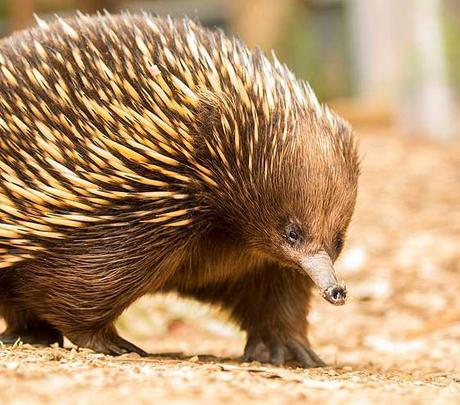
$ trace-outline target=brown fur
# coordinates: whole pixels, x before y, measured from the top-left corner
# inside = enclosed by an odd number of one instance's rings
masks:
[[[300,86],[303,96],[294,96],[299,85],[285,67],[271,65],[262,53],[248,51],[242,44],[206,30],[193,23],[136,16],[110,16],[67,21],[76,34],[58,24],[22,33],[0,43],[3,59],[18,81],[17,86],[6,73],[0,73],[0,89],[5,101],[0,107],[0,114],[11,130],[0,135],[0,156],[15,172],[1,167],[2,194],[20,213],[0,212],[0,220],[22,235],[0,237],[6,268],[0,268],[0,313],[8,324],[2,340],[12,341],[19,337],[34,343],[62,342],[62,334],[76,344],[102,352],[116,354],[139,349],[118,336],[113,323],[129,305],[147,293],[172,292],[224,307],[249,336],[245,352],[247,359],[261,359],[281,364],[290,356],[305,367],[323,364],[310,349],[306,334],[311,281],[297,269],[299,261],[323,248],[334,261],[340,252],[355,203],[359,168],[355,144],[349,126],[317,103],[308,89]],[[183,143],[154,122],[168,146],[163,146],[138,123],[115,117],[112,109],[105,109],[114,122],[89,107],[85,99],[95,99],[104,109],[111,98],[139,112],[162,104],[146,78],[158,74],[147,67],[136,46],[135,35],[141,35],[152,53],[152,61],[170,88],[174,87],[173,75],[182,79],[198,98],[187,106],[192,116],[179,116],[172,104],[186,104],[186,95],[175,89],[160,113],[174,130],[184,123],[192,144],[187,152]],[[203,61],[192,59],[184,37],[192,31],[217,66],[232,63],[249,96],[250,106],[232,84],[231,73],[220,73],[221,92],[213,90]],[[40,145],[35,121],[45,118],[61,138],[54,143],[63,159],[59,162],[106,194],[93,194],[45,160],[47,149]],[[124,149],[110,150],[106,138],[132,148],[126,134],[141,143],[143,138],[178,165],[165,167],[182,178],[134,161]],[[17,177],[19,186],[38,190],[50,181],[43,171],[60,183],[80,202],[91,208],[76,209],[71,198],[56,204],[46,201],[39,203],[6,184]],[[98,148],[106,148],[128,169],[143,179],[143,183],[121,175],[112,158],[92,155],[86,140],[96,139]],[[164,58],[166,44],[176,59],[188,62],[194,84],[188,83],[183,73]],[[97,57],[119,76],[108,80],[92,63],[96,57],[87,40],[101,53]],[[60,219],[67,214],[83,213],[95,219],[71,227]],[[165,183],[162,189],[172,197],[138,197],[159,189],[146,184],[145,179]],[[118,95],[112,86],[115,81],[119,86],[125,78],[141,98],[136,101],[127,90]],[[286,244],[285,226],[295,226],[301,237],[295,247]],[[49,86],[48,91],[25,73],[33,67],[42,73]],[[69,103],[50,85],[65,77]],[[37,235],[33,226],[22,222],[21,216],[53,228]],[[87,70],[83,73],[71,53],[75,46],[82,52]],[[181,216],[182,222],[157,222],[168,211]],[[46,64],[33,48],[34,41],[41,43],[47,55]],[[238,65],[238,55],[249,55],[250,65]],[[269,71],[274,75],[272,86],[262,76]],[[27,109],[18,108],[17,97],[29,104]],[[218,57],[233,43],[228,59]],[[126,70],[130,60],[137,80]],[[17,118],[31,129],[23,133]],[[274,106],[267,103],[270,94],[276,95]],[[81,134],[82,138],[72,134],[71,125]],[[50,226],[47,217],[60,218]],[[146,22],[155,23],[160,34]],[[137,154],[148,153],[139,146]],[[163,165],[152,158],[152,165]],[[231,124],[226,128],[223,117]]]

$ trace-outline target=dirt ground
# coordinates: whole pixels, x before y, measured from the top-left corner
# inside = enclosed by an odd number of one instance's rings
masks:
[[[313,401],[320,403],[390,403],[400,399],[407,403],[447,404],[460,402],[460,145],[437,145],[414,138],[396,136],[394,130],[365,130],[362,136],[363,172],[357,209],[345,251],[337,265],[338,274],[346,281],[350,296],[346,306],[335,308],[316,296],[310,314],[312,343],[317,352],[330,366],[323,369],[306,370],[242,363],[238,359],[244,344],[244,336],[220,315],[195,303],[170,296],[144,299],[128,311],[118,324],[124,336],[155,354],[145,359],[131,354],[115,358],[83,350],[34,347],[20,344],[13,348],[0,348],[0,400],[2,404],[16,404],[165,403],[172,404],[239,403],[292,404]]]

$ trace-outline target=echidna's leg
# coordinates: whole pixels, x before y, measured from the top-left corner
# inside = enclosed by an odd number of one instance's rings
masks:
[[[325,363],[311,350],[307,335],[307,315],[311,284],[305,277],[293,270],[274,266],[261,271],[249,274],[233,284],[216,284],[184,293],[206,302],[219,303],[225,308],[231,311],[233,317],[247,333],[247,342],[244,354],[245,360],[256,360],[280,365],[292,359],[305,368],[325,366]]]
[[[57,342],[62,348],[63,344],[63,336],[61,332],[47,322],[40,319],[30,310],[18,307],[17,296],[17,286],[15,274],[15,270],[4,270],[0,278],[0,316],[4,318],[7,326],[4,332],[0,336],[0,341],[4,344],[14,344],[19,340],[25,343],[34,344],[50,345]]]
[[[95,333],[85,333],[71,332],[69,338],[72,342],[78,346],[90,348],[96,352],[114,355],[120,355],[131,352],[135,352],[142,356],[146,356],[148,355],[145,351],[119,336],[114,326],[110,325],[99,330]]]
[[[50,345],[57,342],[61,348],[63,345],[63,336],[61,332],[47,322],[39,319],[30,314],[26,311],[7,311],[3,315],[7,325],[6,329],[0,336],[0,341],[4,344],[13,344],[20,340],[25,343],[34,344]]]
[[[57,342],[60,347],[63,347],[63,336],[61,332],[46,322],[37,320],[32,323],[29,323],[25,326],[18,327],[17,325],[12,326],[8,326],[6,330],[0,335],[0,341],[4,344],[14,344],[19,341],[24,343],[45,345],[47,346]]]
[[[109,259],[118,260],[114,253],[112,256],[107,255],[103,264],[89,262],[82,265],[81,260],[75,259],[70,255],[65,258],[54,256],[52,260],[38,260],[29,264],[21,272],[21,285],[14,286],[17,293],[15,300],[17,307],[28,308],[41,319],[52,325],[77,346],[89,348],[102,353],[117,355],[133,351],[145,356],[144,351],[119,336],[114,326],[114,322],[131,303],[144,294],[145,286],[142,282],[143,270],[129,272],[121,268]]]

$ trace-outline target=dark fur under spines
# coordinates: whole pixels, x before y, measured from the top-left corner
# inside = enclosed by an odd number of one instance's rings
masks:
[[[74,343],[112,354],[138,349],[118,336],[112,323],[131,303],[146,293],[173,291],[223,306],[248,334],[247,358],[259,358],[260,347],[265,345],[269,360],[282,364],[289,354],[306,367],[319,364],[305,337],[310,280],[296,268],[300,258],[323,251],[336,260],[354,208],[359,170],[356,147],[350,127],[326,107],[320,105],[308,85],[296,79],[284,65],[217,32],[208,31],[192,21],[156,18],[151,16],[107,15],[58,21],[49,25],[39,20],[39,27],[16,34],[0,43],[0,239],[0,312],[7,320],[6,341],[22,336],[28,341],[49,343],[65,335]],[[296,251],[286,245],[286,230],[294,227],[300,236]]]

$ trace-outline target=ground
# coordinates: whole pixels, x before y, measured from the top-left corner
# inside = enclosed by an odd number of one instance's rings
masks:
[[[125,314],[118,325],[125,336],[155,355],[144,359],[131,354],[119,357],[105,356],[86,350],[34,347],[19,344],[13,348],[0,348],[0,389],[2,404],[43,404],[132,403],[198,404],[203,403],[304,403],[309,400],[324,403],[386,403],[401,399],[406,403],[458,403],[460,396],[460,232],[460,145],[436,144],[416,138],[404,137],[392,129],[374,129],[361,130],[362,174],[359,198],[346,249],[337,266],[338,275],[346,281],[350,296],[347,305],[336,308],[315,296],[310,315],[312,345],[330,366],[323,369],[306,370],[239,362],[245,337],[225,321],[223,316],[189,301],[182,301],[172,296],[143,299]]]

